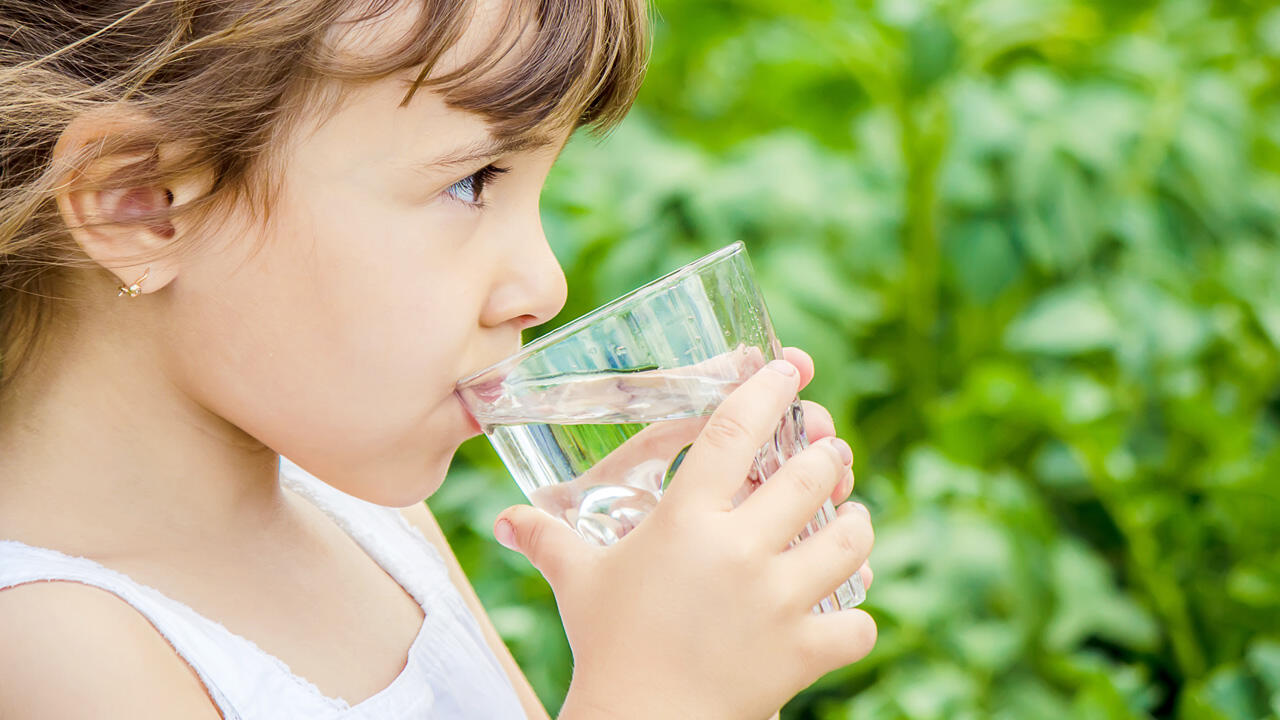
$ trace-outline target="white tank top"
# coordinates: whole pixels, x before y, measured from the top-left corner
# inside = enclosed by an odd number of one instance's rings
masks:
[[[336,490],[282,458],[281,481],[323,510],[420,604],[425,617],[409,652],[406,666],[389,686],[352,707],[342,698],[326,697],[311,683],[293,673],[284,662],[189,607],[96,562],[10,540],[0,540],[0,589],[38,580],[71,580],[98,587],[117,595],[147,618],[194,670],[226,720],[452,720],[456,719],[501,720],[525,717],[512,686],[455,586],[439,553],[397,510],[369,503]]]

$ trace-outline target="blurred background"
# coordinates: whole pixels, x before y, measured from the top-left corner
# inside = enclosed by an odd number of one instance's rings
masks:
[[[876,583],[865,606],[880,622],[880,642],[868,659],[822,678],[783,709],[783,719],[1176,718],[1247,720],[1280,716],[1280,10],[1273,1],[1188,0],[658,0],[653,63],[636,110],[607,140],[579,136],[567,149],[544,194],[545,229],[569,279],[570,300],[558,324],[734,239],[747,242],[780,336],[814,355],[818,377],[802,395],[826,405],[856,452],[856,492],[877,518]],[[568,683],[572,662],[551,594],[532,566],[491,539],[496,512],[524,499],[483,437],[464,445],[449,480],[430,502],[497,625],[554,716]]]

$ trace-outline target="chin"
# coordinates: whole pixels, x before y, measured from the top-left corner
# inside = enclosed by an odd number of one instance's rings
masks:
[[[366,497],[370,502],[391,507],[403,508],[420,504],[437,491],[443,483],[452,458],[452,451],[447,457],[430,459],[413,470],[388,474],[384,481],[380,481],[368,490],[377,497]]]
[[[328,476],[317,475],[335,487],[351,495],[372,503],[389,507],[404,508],[421,503],[438,490],[444,481],[453,458],[461,444],[466,440],[480,434],[480,428],[455,398],[451,404],[456,414],[435,414],[429,422],[399,432],[399,442],[377,442],[377,450],[367,449],[358,458],[348,457],[343,469]]]
[[[456,444],[445,453],[445,448],[436,448],[427,454],[413,454],[393,458],[384,456],[381,462],[363,463],[360,470],[352,474],[340,473],[318,476],[337,489],[368,502],[388,507],[403,508],[420,504],[442,485],[453,455],[457,448]]]

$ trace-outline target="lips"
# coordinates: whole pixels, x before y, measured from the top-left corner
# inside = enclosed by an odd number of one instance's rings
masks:
[[[492,404],[502,395],[503,377],[494,377],[484,382],[474,384],[466,387],[466,392],[472,395],[477,399],[487,404]]]
[[[466,403],[462,399],[460,392],[455,391],[454,396],[466,420],[467,426],[471,430],[473,435],[482,433],[483,429],[468,408]]]
[[[460,382],[455,388],[455,394],[474,423],[475,419],[469,407],[477,407],[483,415],[487,406],[495,405],[503,395],[504,383],[510,371],[510,367],[494,367],[502,360],[495,360],[490,364],[481,366],[470,375],[463,376],[464,382],[477,376],[484,379],[474,379],[464,383]],[[511,352],[517,352],[520,348],[517,341],[516,349]]]

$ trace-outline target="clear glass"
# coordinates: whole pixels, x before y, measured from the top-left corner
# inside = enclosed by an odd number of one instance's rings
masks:
[[[656,505],[687,450],[719,403],[734,389],[781,352],[743,244],[732,244],[626,295],[525,346],[520,352],[459,382],[456,390],[532,504],[568,523],[586,540],[607,546],[624,536]],[[781,420],[772,441],[764,444],[734,501],[735,506],[779,468],[784,461],[808,445],[798,398]],[[860,576],[856,573],[814,608],[817,613],[855,607],[865,598]],[[836,517],[829,500],[794,540],[793,546]]]

